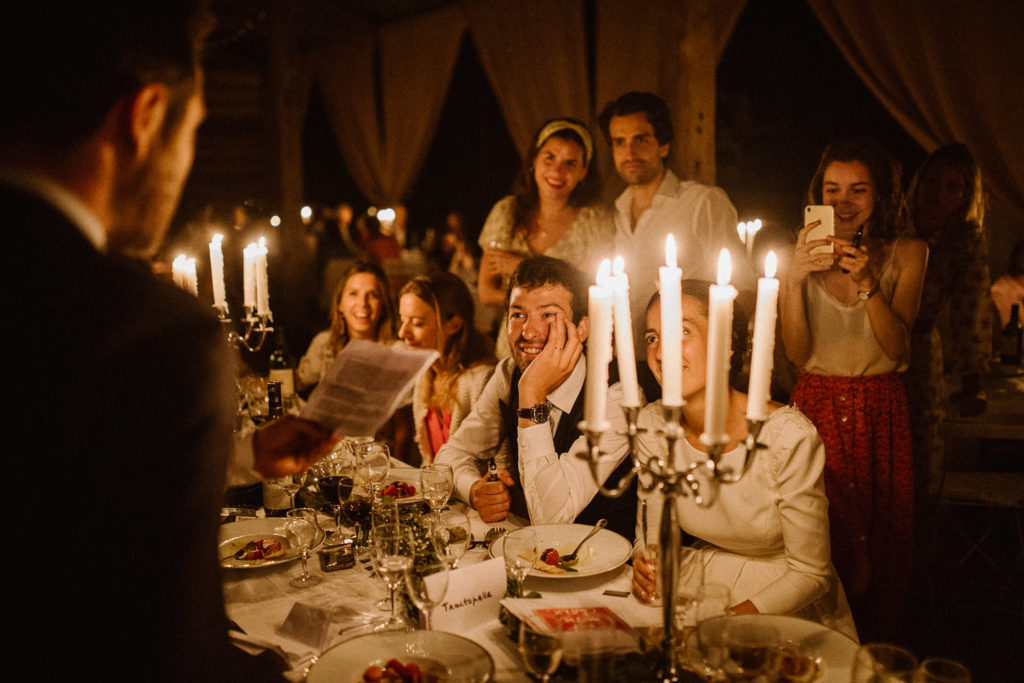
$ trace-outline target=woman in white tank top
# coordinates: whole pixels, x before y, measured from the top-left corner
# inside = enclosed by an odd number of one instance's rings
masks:
[[[910,428],[905,391],[897,373],[905,369],[909,353],[910,331],[919,307],[928,250],[923,241],[899,236],[901,199],[899,164],[872,140],[856,138],[836,141],[826,148],[810,186],[808,203],[832,205],[835,212],[835,236],[820,240],[807,240],[813,224],[801,229],[780,295],[782,339],[789,359],[802,369],[790,400],[815,424],[826,446],[825,482],[830,508],[832,558],[848,594],[862,640],[892,640],[898,638],[909,579],[913,541],[913,472]],[[831,247],[831,252],[812,254],[813,248]],[[853,246],[859,232],[861,244]]]

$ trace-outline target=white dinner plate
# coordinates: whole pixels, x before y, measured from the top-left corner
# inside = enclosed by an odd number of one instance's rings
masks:
[[[778,630],[783,641],[799,646],[804,655],[811,657],[820,668],[820,675],[815,681],[822,683],[838,682],[847,683],[850,679],[852,666],[858,650],[858,643],[846,635],[818,623],[792,616],[759,614],[715,618],[724,625],[731,620],[745,620],[749,622],[770,625]],[[697,666],[702,666],[696,632],[692,632],[686,643],[686,657]]]
[[[362,673],[370,666],[382,667],[393,658],[406,665],[414,661],[426,674],[434,673],[439,679],[472,683],[485,683],[494,679],[494,664],[490,654],[475,642],[454,634],[435,631],[417,630],[372,633],[347,640],[325,651],[309,669],[306,679],[307,683],[332,683],[362,680]]]
[[[630,558],[633,546],[622,536],[606,528],[601,530],[586,542],[580,551],[578,563],[573,567],[578,571],[553,574],[534,568],[528,576],[544,578],[569,579],[596,575],[618,568]],[[571,553],[583,538],[593,529],[593,525],[575,524],[562,524],[560,525],[532,525],[528,527],[537,533],[539,554],[549,548],[555,548],[561,556]],[[503,557],[504,534],[492,543],[489,550],[491,557]]]
[[[290,562],[298,558],[298,552],[289,545],[284,527],[286,518],[271,517],[244,520],[220,525],[219,533],[218,557],[222,567],[233,569],[247,569],[267,567]],[[233,557],[235,553],[251,541],[258,539],[271,539],[280,541],[285,552],[273,558],[264,560],[238,560]],[[321,528],[314,543],[314,548],[320,545],[326,537],[325,532]]]

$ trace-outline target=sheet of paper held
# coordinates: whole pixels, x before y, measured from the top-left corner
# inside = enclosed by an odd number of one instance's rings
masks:
[[[301,417],[314,421],[343,436],[373,435],[408,397],[417,379],[440,355],[434,350],[403,349],[361,340],[353,340],[340,352],[311,394],[301,412]]]

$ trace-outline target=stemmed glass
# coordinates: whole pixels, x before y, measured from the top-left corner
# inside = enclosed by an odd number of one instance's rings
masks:
[[[347,487],[345,499],[349,497],[355,479],[355,466],[351,458],[341,453],[333,453],[321,461],[316,467],[316,481],[320,492],[332,510],[334,518],[334,534],[340,533],[341,499],[341,491]]]
[[[971,676],[969,670],[962,664],[954,660],[942,658],[927,658],[920,663],[912,678],[913,683],[971,683]]]
[[[685,644],[686,638],[696,625],[697,621],[697,608],[700,595],[700,591],[704,584],[704,569],[703,554],[700,549],[689,546],[681,546],[678,560],[676,590],[674,605],[674,616],[677,641],[677,647]]]
[[[685,664],[706,680],[722,680],[724,676],[723,669],[726,658],[726,652],[723,636],[728,610],[731,605],[731,591],[727,585],[713,584],[705,584],[699,589],[696,608],[696,652],[687,651],[688,659]]]
[[[322,581],[321,577],[312,575],[308,572],[307,563],[310,551],[315,544],[320,529],[317,520],[315,510],[308,508],[293,508],[286,513],[285,532],[290,545],[300,552],[301,572],[300,576],[292,578],[288,584],[294,587],[301,588],[317,585]]]
[[[472,534],[469,519],[463,512],[454,509],[442,512],[437,520],[431,522],[429,528],[432,543],[436,553],[448,563],[453,569],[457,567],[458,562],[465,554],[472,540]]]
[[[358,447],[358,455],[357,466],[359,471],[358,477],[365,480],[371,487],[372,492],[376,495],[387,478],[390,467],[390,455],[389,446],[383,442],[372,442]]]
[[[391,496],[375,496],[372,502],[370,517],[370,530],[375,530],[386,527],[396,528],[400,525],[397,499]],[[391,610],[394,599],[394,592],[392,588],[387,595],[376,603],[377,608],[386,611]],[[374,564],[375,570],[378,565]]]
[[[353,528],[355,537],[355,551],[360,554],[365,551],[370,522],[370,517],[373,499],[367,487],[359,482],[354,476],[350,478],[343,475],[338,484],[338,499],[342,511]]]
[[[373,565],[378,574],[383,578],[392,596],[403,582],[405,573],[411,568],[413,561],[413,541],[410,529],[403,525],[381,525],[371,531],[371,538]],[[397,613],[397,600],[391,599],[391,615],[385,623],[379,626],[375,630],[408,630],[409,623]]]
[[[532,674],[540,677],[542,682],[546,683],[562,661],[563,647],[560,639],[554,635],[540,632],[528,625],[525,621],[521,621],[518,636],[518,649],[522,657],[525,668]]]
[[[446,505],[453,491],[453,472],[451,466],[447,464],[435,464],[422,465],[419,476],[422,494],[433,511],[435,521],[440,521],[440,510]]]
[[[503,553],[507,570],[516,582],[517,594],[521,597],[523,584],[526,577],[534,566],[538,553],[536,532],[528,528],[521,528],[506,534],[503,543]]]
[[[308,471],[304,471],[300,473],[267,480],[270,484],[278,487],[284,490],[289,497],[289,508],[295,508],[295,497],[298,492],[304,485],[308,475]]]
[[[449,566],[447,562],[435,560],[425,563],[420,567],[421,571],[408,570],[405,575],[405,582],[407,593],[412,601],[425,615],[425,628],[429,631],[432,627],[432,614],[437,605],[441,603],[447,591],[449,579]]]
[[[868,643],[860,646],[854,661],[851,679],[851,683],[866,683],[872,681],[883,681],[895,683],[911,681],[918,664],[916,657],[908,651],[900,647],[885,643]]]

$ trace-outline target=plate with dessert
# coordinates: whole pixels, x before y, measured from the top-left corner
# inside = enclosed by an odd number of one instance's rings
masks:
[[[582,546],[578,554],[578,560],[567,566],[559,561],[561,557],[572,553],[579,543],[595,528],[591,525],[579,524],[557,524],[553,525],[532,525],[528,527],[536,531],[538,556],[529,576],[543,578],[568,579],[597,575],[620,567],[631,558],[632,547],[628,540],[619,534],[605,528],[600,530]],[[491,557],[503,557],[504,536],[500,536],[491,545],[489,551]]]
[[[257,518],[223,524],[220,528],[218,554],[220,565],[225,568],[244,569],[266,567],[290,562],[298,558],[298,553],[288,542],[284,527],[285,518]],[[325,538],[325,533],[321,528],[314,543],[314,547],[319,546]]]
[[[325,651],[309,669],[306,679],[307,683],[334,683],[338,681],[373,681],[404,682],[463,681],[470,683],[485,683],[494,679],[494,663],[490,655],[483,647],[468,639],[451,633],[423,630],[410,631],[387,631],[358,636],[343,642]]]

